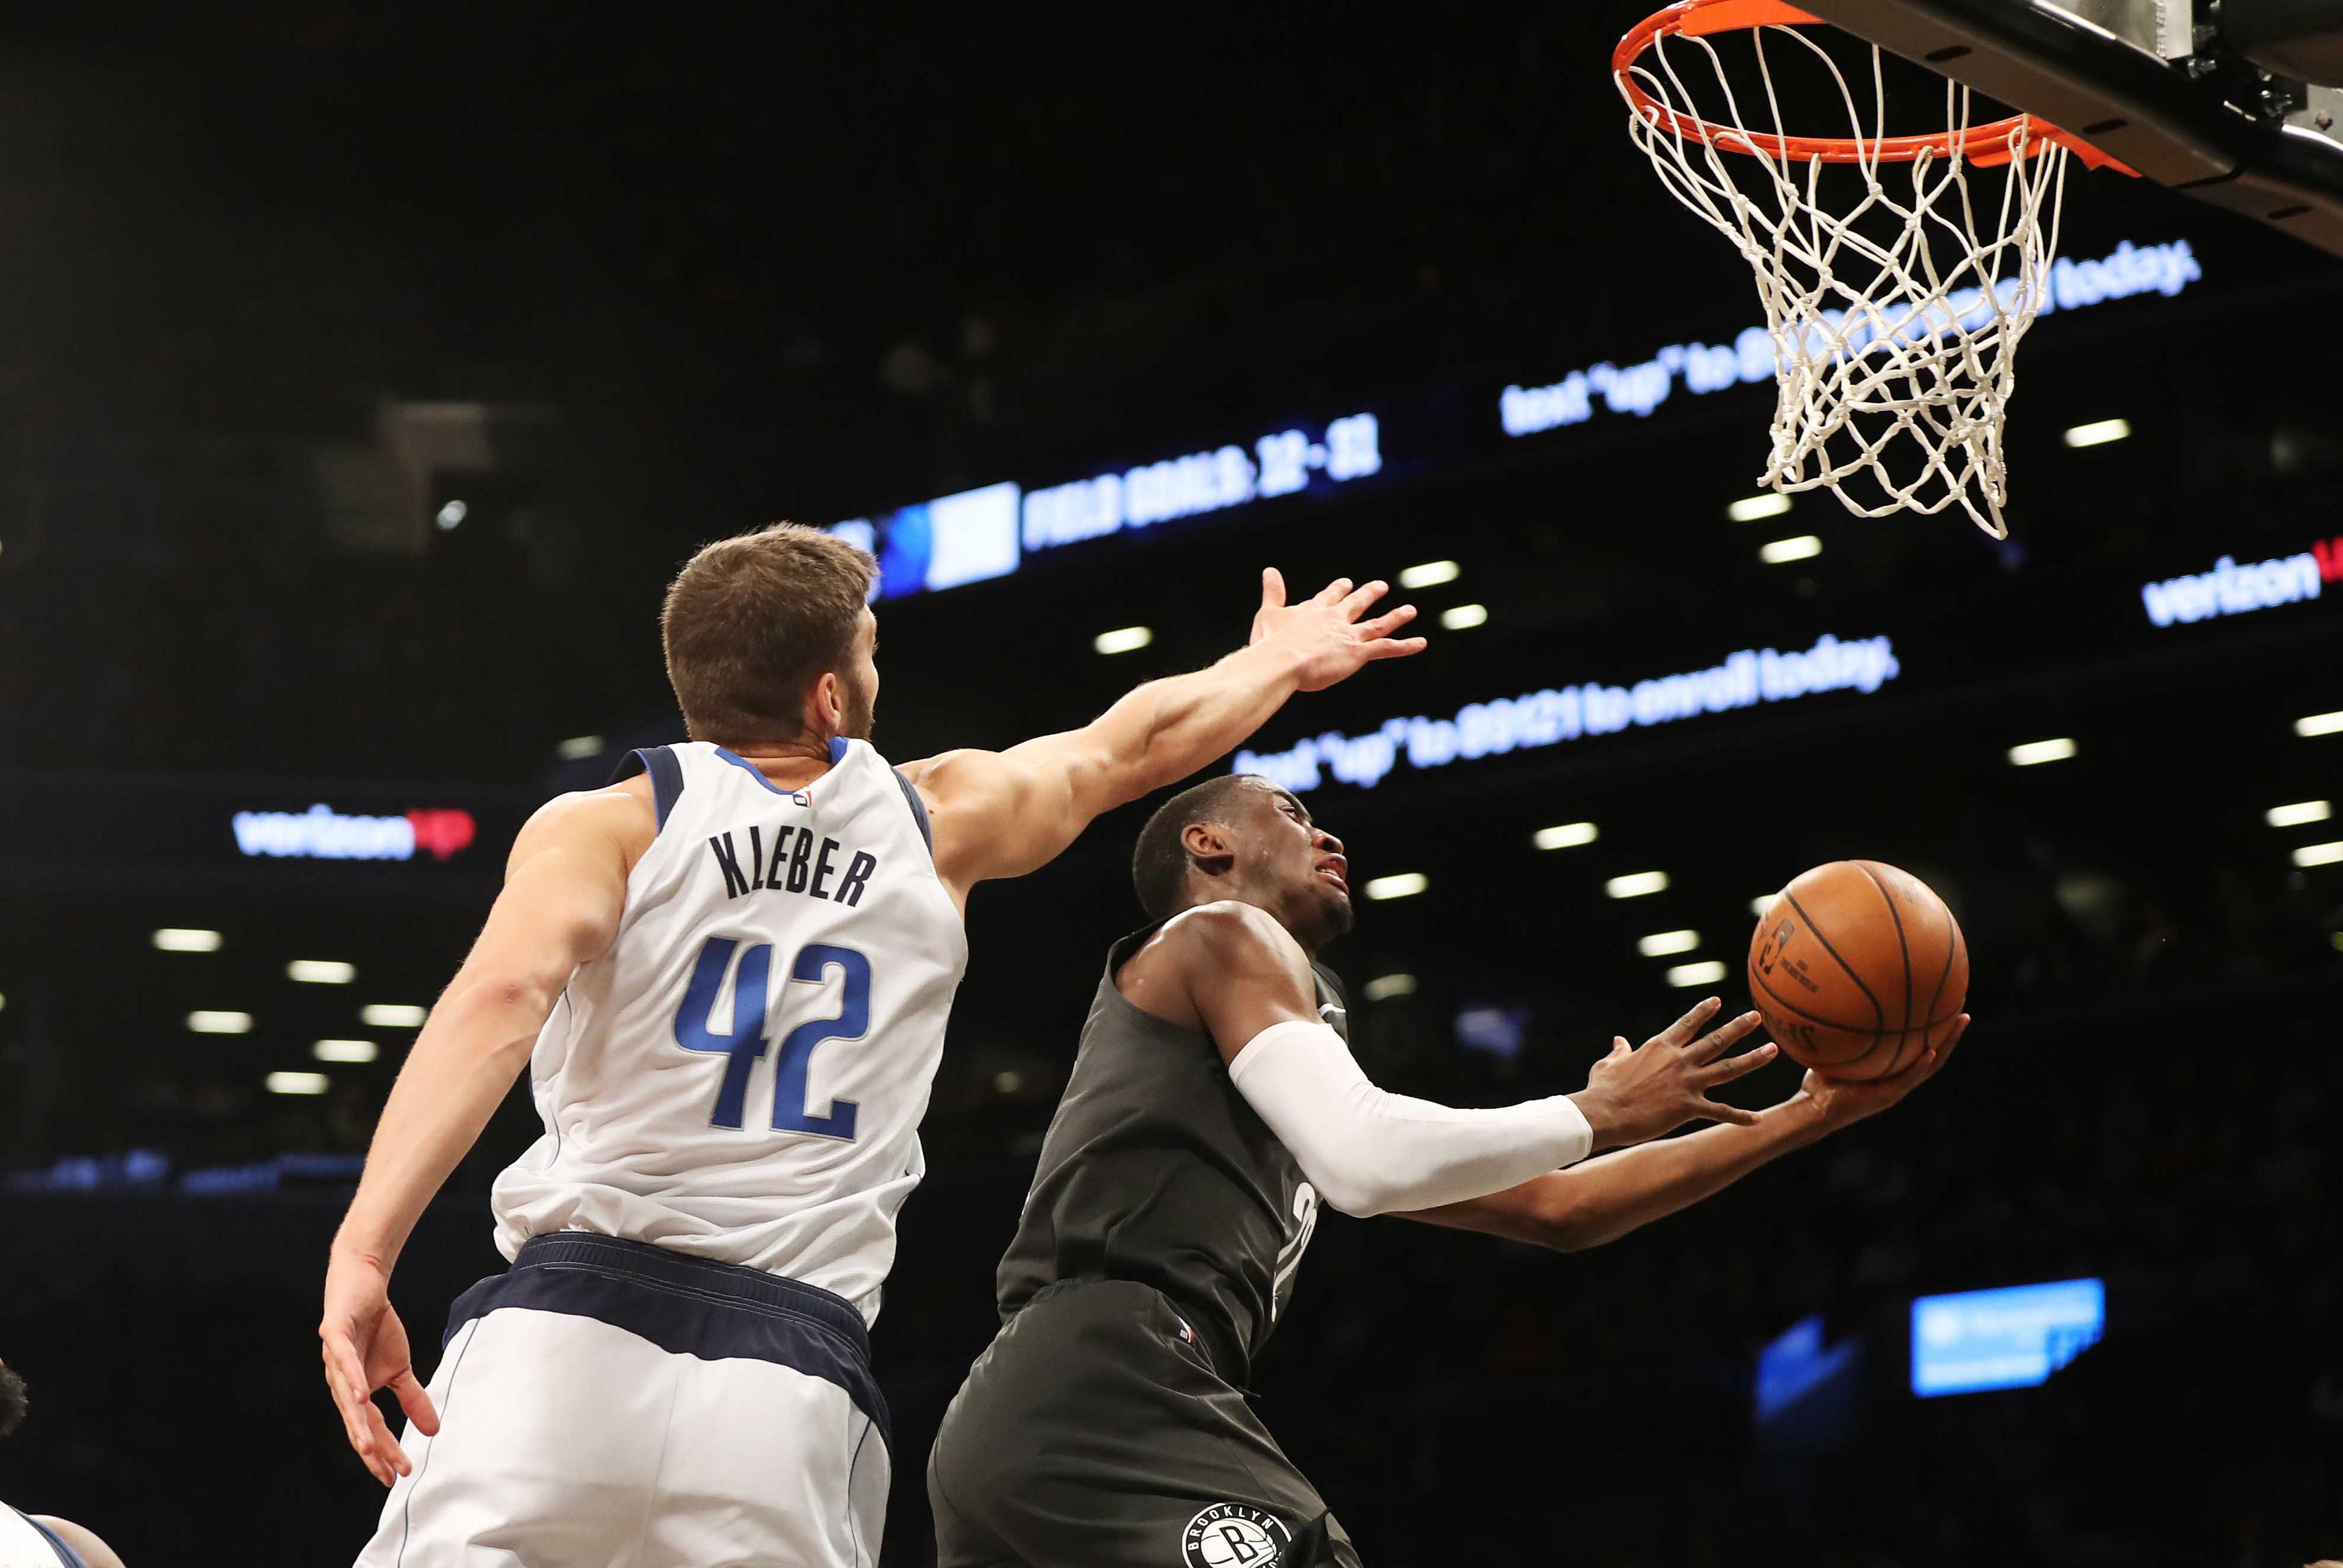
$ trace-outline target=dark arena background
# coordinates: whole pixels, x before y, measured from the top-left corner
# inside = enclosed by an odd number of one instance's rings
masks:
[[[886,558],[878,746],[899,759],[1079,725],[1138,680],[1204,665],[1243,640],[1264,564],[1298,585],[1386,576],[1423,609],[1430,651],[1288,705],[1239,759],[1297,789],[1353,855],[1361,920],[1340,950],[1363,1063],[1386,1087],[1470,1105],[1575,1090],[1615,1032],[1643,1040],[1703,993],[1739,1005],[1754,903],[1822,860],[1882,859],[1938,889],[1968,934],[1976,1022],[1956,1062],[1906,1102],[1612,1246],[1566,1256],[1394,1221],[1327,1218],[1257,1384],[1258,1409],[1374,1563],[2292,1565],[2343,1553],[2343,1270],[2335,1127],[2343,1101],[2343,264],[2244,219],[2109,174],[2071,176],[2053,308],[2026,339],[2008,430],[2011,535],[1759,493],[1772,379],[1746,266],[1662,193],[1627,141],[1606,61],[1640,7],[1610,3],[1393,13],[1333,5],[1018,17],[978,11],[66,7],[7,24],[0,101],[0,1349],[31,1387],[31,1418],[0,1451],[0,1499],[94,1526],[131,1563],[331,1564],[355,1556],[380,1506],[322,1387],[315,1332],[327,1245],[402,1053],[479,925],[518,824],[552,793],[598,784],[624,749],[683,738],[659,666],[659,596],[697,544],[779,518],[851,527]],[[941,1409],[995,1324],[990,1292],[1110,938],[1139,923],[1126,863],[1145,802],[1100,821],[1054,866],[970,900],[970,954],[876,1347],[898,1439],[886,1564],[932,1561],[921,1465]],[[421,1226],[392,1286],[427,1373],[450,1297],[493,1268],[486,1186],[536,1130],[522,1085]],[[1637,685],[1720,669],[1687,713]],[[1795,1090],[1785,1062],[1735,1090],[1753,1106]]]

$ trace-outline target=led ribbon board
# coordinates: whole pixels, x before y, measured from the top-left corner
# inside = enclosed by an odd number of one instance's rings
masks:
[[[2161,628],[2319,598],[2323,584],[2343,579],[2343,535],[2332,539],[2315,543],[2309,551],[2241,566],[2227,555],[2218,558],[2212,570],[2146,584],[2140,591],[2149,621]]]
[[[1069,544],[1237,508],[1375,475],[1383,469],[1380,421],[1363,411],[1316,427],[1293,427],[1258,437],[1248,447],[1232,444],[1032,490],[1007,481],[833,525],[829,531],[870,550],[881,565],[876,597],[889,598],[1005,576],[1017,570],[1024,557]]]
[[[1034,556],[1071,544],[1193,518],[1218,516],[1307,491],[1326,492],[1384,472],[1386,432],[1383,416],[1362,410],[1317,426],[1305,425],[1036,488],[1007,480],[837,523],[828,530],[871,551],[882,564],[876,597],[891,598],[1008,576]],[[1773,343],[1766,327],[1753,325],[1725,344],[1677,343],[1634,365],[1597,362],[1544,387],[1506,386],[1497,397],[1498,421],[1505,437],[1517,437],[1586,423],[1597,410],[1646,417],[1679,389],[1696,397],[1768,379],[1775,374]],[[2044,285],[2043,316],[2141,296],[2174,297],[2204,276],[2189,240],[2142,246],[2125,241],[2104,257],[2056,260]],[[1462,466],[1470,451],[1430,451],[1440,439],[1432,429],[1410,427],[1409,462],[1415,467]],[[1961,319],[1991,312],[1991,302],[1971,288],[1948,297],[1948,311]],[[1917,314],[1904,330],[1919,334],[1949,326]],[[1838,330],[1844,316],[1825,310],[1812,330]],[[1427,409],[1441,399],[1427,396],[1417,407]]]
[[[1917,1298],[1911,1308],[1912,1391],[1921,1397],[2039,1385],[2101,1337],[2107,1318],[2103,1281],[2086,1279]]]
[[[1646,417],[1680,385],[1688,394],[1702,395],[1771,379],[1775,372],[1773,339],[1765,326],[1742,329],[1730,345],[1679,344],[1662,348],[1649,360],[1624,367],[1606,361],[1576,370],[1552,385],[1532,387],[1507,386],[1499,396],[1500,422],[1506,436],[1518,437],[1589,421],[1598,402],[1608,412]],[[2053,264],[2037,309],[2040,316],[2154,292],[2168,299],[2203,276],[2188,240],[2182,240],[2138,247],[2126,240],[2104,258],[2077,261],[2061,257]],[[1948,297],[1949,309],[1966,325],[1976,325],[1992,313],[1992,304],[1974,286]],[[1828,330],[1837,331],[1845,313],[1828,309],[1820,314]],[[1916,316],[1909,330],[1926,333],[1935,325]]]
[[[1838,690],[1874,693],[1901,669],[1886,636],[1845,641],[1826,633],[1807,650],[1741,649],[1709,669],[1645,679],[1627,688],[1589,682],[1467,705],[1450,718],[1394,718],[1361,735],[1326,732],[1275,752],[1239,751],[1232,770],[1260,775],[1297,795],[1319,787],[1330,772],[1337,781],[1371,789],[1402,762],[1419,769],[1665,723]]]

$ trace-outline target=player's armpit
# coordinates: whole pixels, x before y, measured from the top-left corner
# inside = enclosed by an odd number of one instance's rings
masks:
[[[1083,730],[1033,740],[1001,753],[963,749],[908,765],[901,770],[927,806],[938,873],[958,898],[980,881],[1022,875],[1045,864],[1061,853],[1096,815],[1120,802],[1101,787],[1104,758]]]

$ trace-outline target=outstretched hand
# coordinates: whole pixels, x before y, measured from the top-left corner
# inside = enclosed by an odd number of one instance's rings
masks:
[[[1695,1040],[1695,1033],[1719,1011],[1721,1000],[1710,997],[1639,1048],[1631,1049],[1625,1037],[1614,1037],[1614,1048],[1590,1070],[1588,1089],[1572,1096],[1594,1130],[1594,1148],[1600,1149],[1646,1141],[1697,1119],[1750,1126],[1758,1121],[1757,1113],[1708,1099],[1708,1091],[1772,1061],[1777,1049],[1771,1041],[1735,1056],[1726,1053],[1759,1025],[1760,1014],[1746,1011]]]
[[[336,1252],[329,1263],[324,1312],[319,1327],[325,1376],[353,1449],[377,1480],[387,1487],[412,1466],[371,1395],[387,1386],[417,1432],[436,1436],[440,1425],[431,1401],[414,1373],[407,1334],[387,1295],[387,1277],[378,1265]]]
[[[1427,644],[1422,637],[1399,638],[1393,635],[1416,617],[1415,608],[1406,604],[1367,620],[1360,618],[1388,592],[1388,584],[1376,580],[1354,588],[1351,578],[1338,578],[1306,601],[1288,606],[1284,580],[1276,568],[1263,568],[1262,603],[1253,621],[1249,645],[1272,645],[1298,656],[1297,686],[1302,692],[1321,690],[1355,673],[1366,662],[1421,652]]]
[[[1969,1015],[1961,1014],[1942,1043],[1926,1051],[1917,1061],[1891,1076],[1866,1081],[1848,1081],[1827,1078],[1808,1069],[1795,1099],[1804,1099],[1813,1104],[1825,1131],[1837,1130],[1896,1104],[1942,1068],[1969,1025]]]

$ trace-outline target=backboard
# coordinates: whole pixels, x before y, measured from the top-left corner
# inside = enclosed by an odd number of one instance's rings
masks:
[[[2340,256],[2343,250],[2343,0],[1799,0],[1802,10],[2078,136],[2159,184],[2257,219]]]

